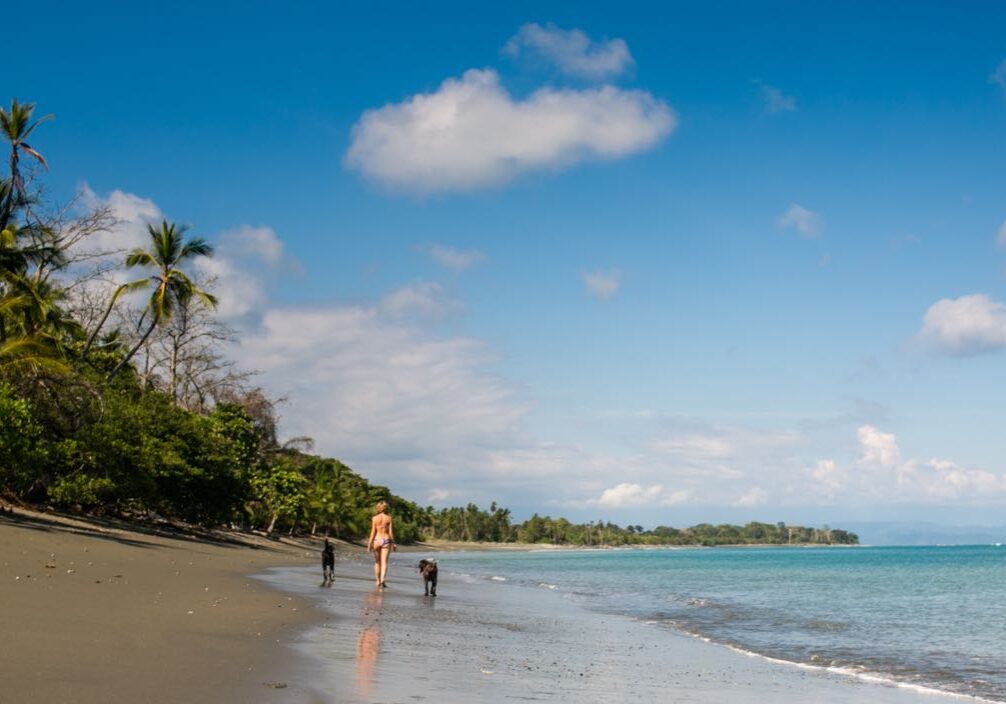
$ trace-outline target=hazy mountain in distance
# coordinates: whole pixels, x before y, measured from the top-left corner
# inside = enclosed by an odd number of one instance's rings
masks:
[[[933,523],[900,521],[896,522],[850,522],[842,524],[842,528],[857,533],[862,545],[899,545],[904,546],[927,545],[974,545],[1002,543],[1006,546],[1006,526],[962,526],[944,525]]]

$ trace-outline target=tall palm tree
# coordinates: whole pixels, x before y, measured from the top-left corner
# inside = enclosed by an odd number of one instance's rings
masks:
[[[151,238],[151,248],[147,250],[139,248],[133,250],[125,259],[126,267],[150,267],[156,270],[153,275],[131,283],[130,288],[154,287],[139,324],[143,325],[148,315],[150,323],[143,335],[111,372],[109,378],[114,377],[128,363],[147,340],[156,327],[171,319],[176,309],[187,305],[193,297],[200,299],[212,308],[217,306],[217,298],[199,288],[179,267],[188,260],[200,256],[212,256],[213,248],[200,237],[186,241],[184,236],[185,228],[163,220],[157,228],[149,223],[147,227]]]
[[[6,228],[15,210],[29,201],[20,167],[21,154],[29,155],[45,168],[49,168],[45,158],[26,141],[40,123],[53,118],[50,114],[31,122],[35,106],[31,103],[19,103],[16,98],[11,101],[10,110],[0,107],[0,132],[10,145],[9,170],[9,183],[3,202],[0,202],[0,230]]]

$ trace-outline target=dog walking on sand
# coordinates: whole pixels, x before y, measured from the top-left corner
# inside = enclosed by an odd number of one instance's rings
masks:
[[[429,596],[436,597],[436,593],[438,573],[438,567],[436,561],[423,559],[419,563],[418,567],[424,581],[425,596]]]
[[[321,586],[326,587],[332,586],[334,579],[334,563],[335,559],[334,548],[327,537],[324,542],[324,547],[321,553],[322,557],[323,573],[323,581]]]

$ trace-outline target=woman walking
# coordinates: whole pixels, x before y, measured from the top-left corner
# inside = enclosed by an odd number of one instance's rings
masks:
[[[384,501],[379,501],[375,507],[375,514],[372,519],[372,524],[368,544],[368,551],[373,551],[375,558],[374,570],[376,586],[382,588],[386,587],[386,577],[390,552],[397,549],[395,543],[392,519],[388,512],[388,504]]]

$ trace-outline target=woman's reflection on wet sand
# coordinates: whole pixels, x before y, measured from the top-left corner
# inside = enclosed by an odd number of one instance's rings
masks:
[[[384,594],[382,590],[376,589],[366,595],[363,604],[363,613],[362,626],[358,641],[357,658],[357,682],[359,691],[363,696],[368,697],[375,682],[375,671],[380,647],[381,635],[380,618],[383,605]]]

